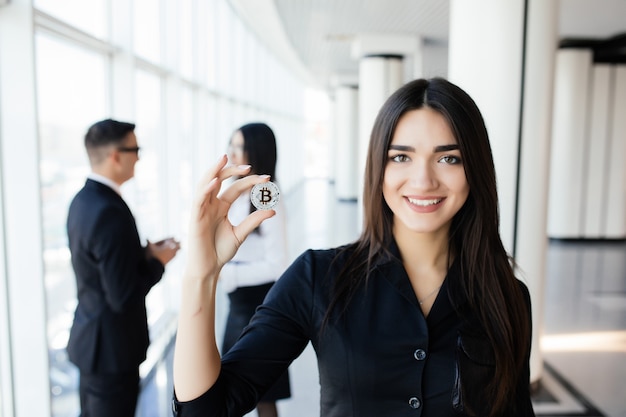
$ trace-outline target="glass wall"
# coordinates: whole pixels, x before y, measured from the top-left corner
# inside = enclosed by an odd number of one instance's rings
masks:
[[[227,147],[229,136],[236,127],[250,121],[265,121],[276,131],[280,150],[278,174],[286,191],[303,179],[304,143],[306,124],[304,113],[305,85],[285,68],[242,22],[226,0],[101,0],[86,2],[79,0],[35,0],[33,7],[33,45],[23,45],[23,51],[33,50],[34,74],[38,153],[28,157],[37,158],[40,178],[42,259],[50,375],[30,375],[29,378],[49,378],[52,416],[74,416],[78,415],[77,370],[68,361],[65,351],[76,302],[75,285],[65,227],[68,205],[75,194],[82,186],[90,169],[83,144],[84,133],[92,123],[108,117],[136,123],[136,132],[141,152],[134,179],[123,185],[123,195],[135,215],[141,239],[157,241],[167,235],[186,240],[187,215],[196,181]],[[184,250],[168,265],[164,278],[150,293],[147,299],[152,345],[141,369],[142,377],[157,375],[162,380],[162,371],[154,369],[171,347],[179,299],[177,281],[185,254]],[[6,386],[16,379],[0,363],[0,380],[5,387],[0,394],[6,396]],[[0,340],[12,337],[5,315],[0,313]],[[8,274],[1,278],[2,289],[18,278]],[[2,344],[0,352],[5,359],[10,348]],[[166,408],[160,411],[164,417],[171,412]],[[2,400],[0,396],[0,410],[7,410]],[[1,137],[2,142],[20,138]]]
[[[76,371],[67,361],[65,350],[76,303],[74,278],[71,267],[65,225],[68,203],[77,189],[81,187],[89,170],[86,156],[81,140],[86,125],[107,115],[107,101],[108,81],[106,73],[107,57],[102,54],[42,33],[36,35],[37,91],[40,141],[40,167],[43,233],[44,262],[47,309],[47,328],[49,348],[51,395],[56,400],[53,405],[65,402],[67,397],[76,391]]]

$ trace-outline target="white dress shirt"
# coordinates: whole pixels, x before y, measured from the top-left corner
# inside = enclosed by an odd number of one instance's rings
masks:
[[[284,208],[279,204],[275,207],[276,215],[262,223],[259,228],[259,233],[254,232],[249,235],[238,250],[233,259],[222,268],[219,281],[226,292],[233,292],[237,287],[256,286],[276,281],[286,269],[288,259],[286,237],[286,224]],[[239,224],[250,212],[250,200],[249,193],[244,193],[232,204],[228,214],[229,219],[233,225]]]
[[[106,177],[96,173],[92,172],[90,172],[87,177],[88,178],[92,180],[103,184],[108,186],[118,193],[120,195],[122,195],[120,186],[112,180]]]

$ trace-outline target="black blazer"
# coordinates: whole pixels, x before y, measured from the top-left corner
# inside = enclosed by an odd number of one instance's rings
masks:
[[[148,292],[161,278],[164,271],[164,265],[155,258],[147,257],[146,250],[141,244],[134,218],[129,208],[118,193],[102,183],[89,179],[71,202],[68,215],[67,227],[72,263],[76,278],[78,302],[67,348],[70,360],[84,373],[117,373],[134,371],[145,358],[149,340],[145,299]]]
[[[274,285],[235,345],[222,358],[221,372],[215,384],[197,399],[187,402],[173,401],[174,415],[180,417],[221,417],[242,415],[254,408],[263,394],[310,342],[315,350],[318,362],[320,385],[320,415],[326,417],[378,417],[382,416],[407,417],[457,417],[474,415],[468,406],[472,405],[475,410],[491,404],[482,391],[493,374],[495,362],[492,347],[482,332],[479,324],[473,325],[473,313],[461,314],[453,306],[447,292],[456,280],[463,279],[459,262],[453,264],[427,318],[422,312],[394,243],[390,250],[395,256],[377,261],[368,282],[358,290],[341,318],[334,316],[322,327],[334,281],[352,250],[342,253],[335,263],[336,249],[307,251],[294,262]],[[528,339],[528,350],[515,397],[511,399],[502,417],[534,417],[529,388],[529,363],[530,343]],[[528,307],[528,320],[530,320],[530,299],[525,285],[520,282]]]

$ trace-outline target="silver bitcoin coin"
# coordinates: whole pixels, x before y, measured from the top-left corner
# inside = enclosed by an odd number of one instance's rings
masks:
[[[271,182],[265,182],[254,185],[251,191],[250,196],[251,201],[254,206],[258,209],[262,210],[266,210],[271,209],[275,207],[279,200],[280,192],[278,187],[275,183]]]

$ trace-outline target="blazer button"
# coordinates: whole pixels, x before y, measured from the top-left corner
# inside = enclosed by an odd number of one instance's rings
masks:
[[[422,349],[416,349],[414,353],[414,358],[419,361],[421,361],[425,359],[426,357],[426,352]]]
[[[421,401],[416,397],[411,397],[408,402],[411,408],[416,409],[418,409],[421,405]]]

